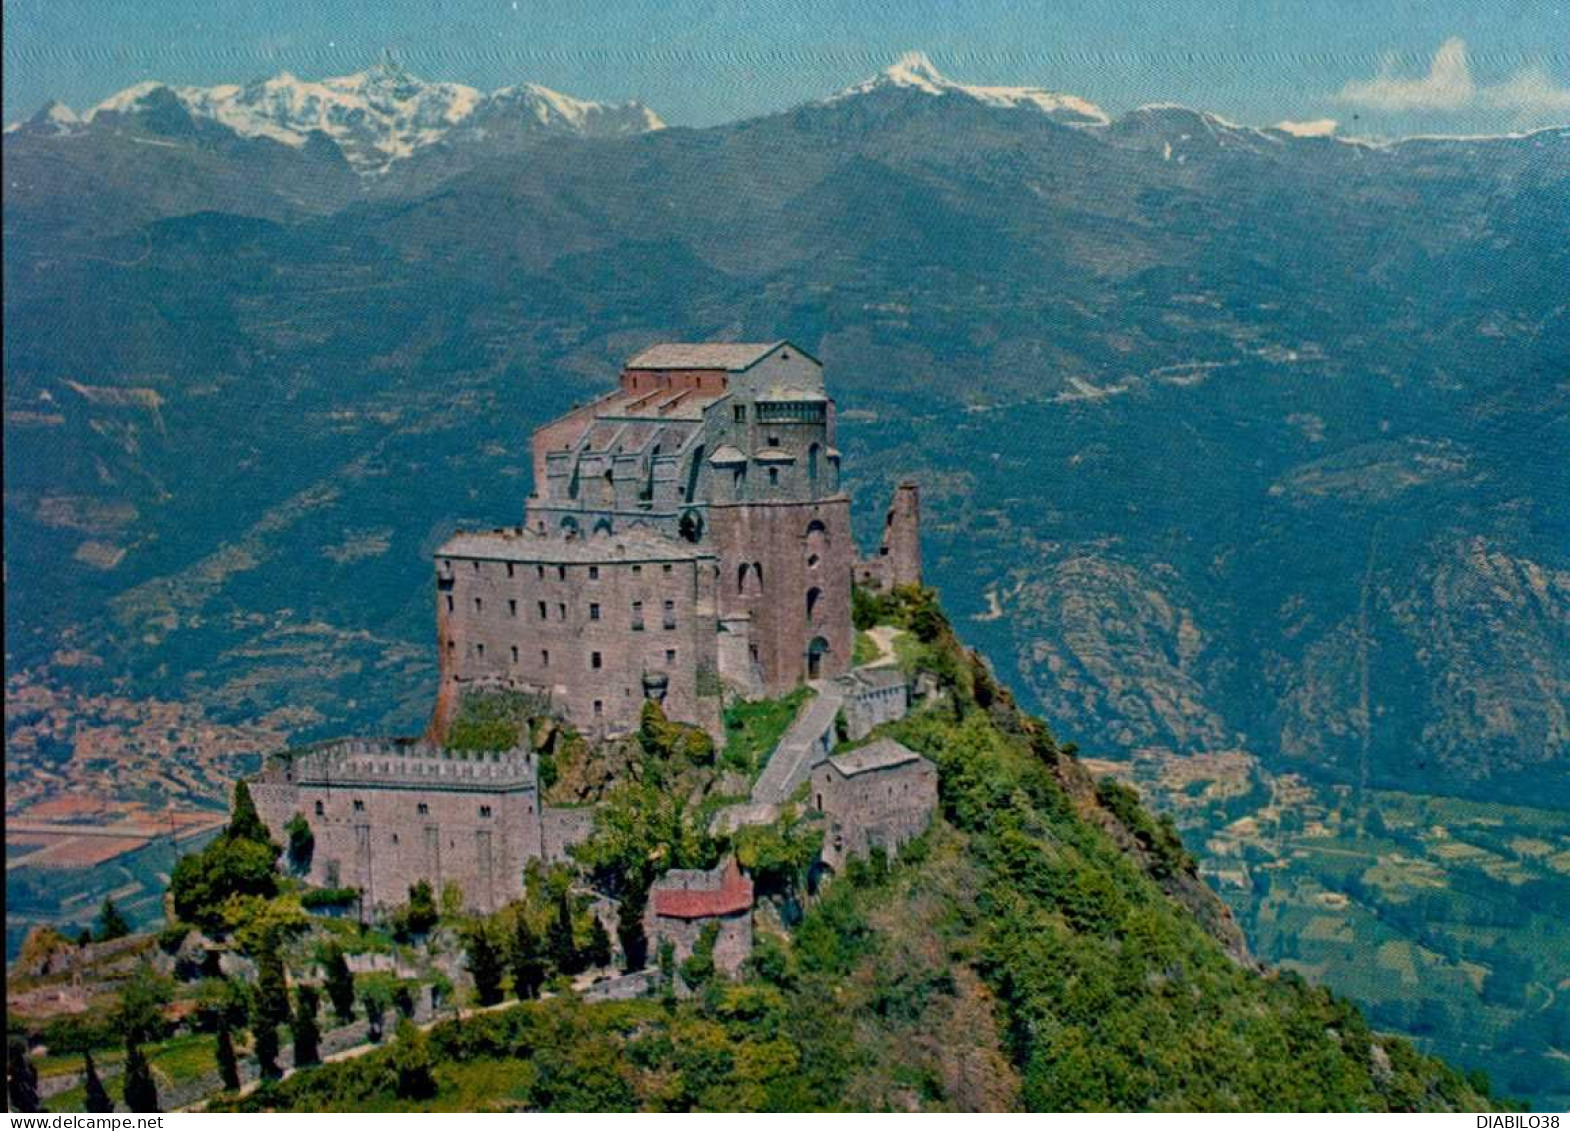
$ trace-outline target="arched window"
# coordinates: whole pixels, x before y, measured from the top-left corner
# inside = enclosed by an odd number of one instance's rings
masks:
[[[744,562],[738,567],[737,582],[737,593],[742,594],[746,593],[749,570],[749,565]]]
[[[578,537],[581,533],[581,529],[578,521],[574,516],[569,515],[562,518],[560,524],[561,531],[564,537],[570,539]]]
[[[696,543],[701,539],[703,531],[702,517],[695,511],[688,511],[682,517],[679,523],[679,535],[685,542]]]
[[[814,519],[806,528],[805,541],[805,546],[810,564],[814,558],[822,559],[826,554],[828,542],[826,525],[822,521]]]
[[[822,590],[816,586],[808,590],[806,594],[806,613],[808,624],[814,624],[815,612],[822,595]]]
[[[762,594],[765,580],[763,568],[761,562],[753,562],[752,568],[757,593]]]
[[[815,443],[808,448],[808,475],[809,483],[817,484],[820,446]]]
[[[594,527],[594,533],[598,534],[602,533],[609,534],[613,532],[613,527],[612,520],[608,517],[601,517],[596,523]]]

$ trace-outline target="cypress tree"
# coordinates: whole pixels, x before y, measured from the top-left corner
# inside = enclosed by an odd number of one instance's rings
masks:
[[[96,937],[97,941],[107,941],[124,937],[130,933],[132,927],[111,899],[106,897],[99,913]]]
[[[125,1066],[122,1081],[123,1097],[127,1107],[134,1113],[157,1113],[160,1109],[157,1091],[150,1067],[139,1043],[131,1039],[127,1042]]]
[[[37,1072],[30,1059],[26,1038],[19,1033],[8,1034],[7,1045],[7,1075],[9,1110],[22,1113],[34,1113],[40,1110],[37,1086]]]
[[[588,965],[592,968],[603,968],[609,966],[612,960],[612,947],[609,934],[597,915],[591,917],[591,927],[590,936],[585,955]]]
[[[556,971],[563,974],[572,975],[579,973],[582,969],[573,934],[571,906],[568,893],[563,891],[559,897],[555,915],[547,931],[547,953]]]
[[[617,934],[624,956],[625,970],[630,973],[642,970],[648,963],[648,943],[644,926],[644,918],[649,896],[649,885],[646,881],[630,885],[624,893],[618,909]]]
[[[84,1080],[85,1106],[90,1113],[112,1113],[115,1107],[114,1102],[107,1092],[97,1071],[91,1051],[84,1052]]]
[[[511,956],[515,992],[520,1001],[537,998],[545,981],[547,969],[544,956],[541,952],[540,942],[520,908],[516,923],[516,929]]]
[[[341,948],[335,942],[329,944],[323,963],[325,976],[325,989],[340,1022],[346,1024],[352,1021],[354,1014],[355,990],[353,977]]]
[[[231,819],[225,835],[231,839],[252,841],[259,844],[275,846],[267,826],[259,816],[246,781],[242,779],[235,786]]]
[[[483,922],[476,926],[467,939],[468,966],[475,983],[476,997],[481,1006],[494,1005],[501,1000],[501,985],[503,969],[500,955]]]
[[[280,1046],[277,1027],[270,1022],[258,1021],[253,1023],[254,1053],[263,1079],[278,1079],[281,1075],[281,1070],[277,1062]]]
[[[285,967],[276,938],[269,934],[257,951],[256,1013],[258,1021],[275,1027],[289,1022],[291,1013],[288,995]]]
[[[319,1001],[316,988],[301,984],[296,991],[295,1012],[292,1022],[294,1061],[296,1067],[320,1063],[319,1045],[320,1032],[317,1020]]]
[[[238,1061],[229,1024],[226,1020],[221,1022],[216,1035],[217,1044],[216,1055],[217,1065],[223,1088],[228,1091],[236,1091],[240,1085]]]

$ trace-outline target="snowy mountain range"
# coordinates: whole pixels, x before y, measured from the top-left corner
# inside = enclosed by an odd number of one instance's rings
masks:
[[[625,136],[663,128],[661,118],[637,102],[609,104],[580,100],[529,82],[487,93],[463,84],[421,80],[394,63],[384,62],[357,74],[311,81],[286,73],[242,85],[174,86],[150,81],[127,88],[79,115],[57,101],[48,104],[18,130],[70,135],[94,123],[125,120],[167,108],[171,99],[194,119],[219,123],[242,137],[264,137],[299,149],[316,133],[336,143],[352,166],[361,173],[380,173],[393,163],[460,134],[475,139],[501,133],[536,132],[572,134],[590,137]]]
[[[968,98],[993,107],[1035,109],[1064,124],[1079,126],[1106,126],[1112,120],[1100,107],[1078,96],[1048,91],[1040,88],[967,85],[949,79],[939,72],[923,52],[906,52],[893,65],[874,77],[848,88],[826,101],[833,102],[860,95],[891,89],[914,90],[928,95]]]

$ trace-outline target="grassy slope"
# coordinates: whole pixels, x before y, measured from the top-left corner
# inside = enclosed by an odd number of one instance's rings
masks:
[[[435,1027],[430,1039],[439,1091],[427,1100],[397,1098],[393,1050],[301,1074],[242,1103],[247,1108],[378,1110],[386,1107],[591,1109],[890,1108],[1361,1109],[1478,1108],[1490,1102],[1457,1073],[1399,1040],[1372,1035],[1356,1008],[1290,974],[1264,974],[1240,953],[1240,939],[1215,897],[1192,877],[1186,854],[1172,849],[1148,815],[1099,794],[1084,770],[1006,696],[942,625],[918,661],[942,675],[949,698],[893,728],[898,737],[937,760],[942,772],[942,817],[892,868],[858,867],[829,885],[793,931],[771,930],[761,913],[759,950],[744,983],[711,983],[690,999],[590,1005],[563,998]]]

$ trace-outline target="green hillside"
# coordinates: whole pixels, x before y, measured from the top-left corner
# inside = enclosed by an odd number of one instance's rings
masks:
[[[688,967],[679,978],[693,993],[593,1005],[568,995],[404,1032],[387,1047],[352,1060],[303,1071],[226,1105],[244,1110],[529,1109],[835,1109],[1475,1109],[1489,1105],[1487,1085],[1370,1028],[1355,1007],[1291,974],[1264,972],[1249,959],[1227,911],[1194,874],[1195,865],[1168,823],[1155,821],[1123,786],[1095,781],[1037,720],[1024,715],[930,606],[912,627],[926,642],[905,659],[939,675],[945,694],[890,730],[940,764],[942,814],[928,834],[895,859],[858,865],[811,897],[794,927],[759,911],[759,944],[739,983]]]

